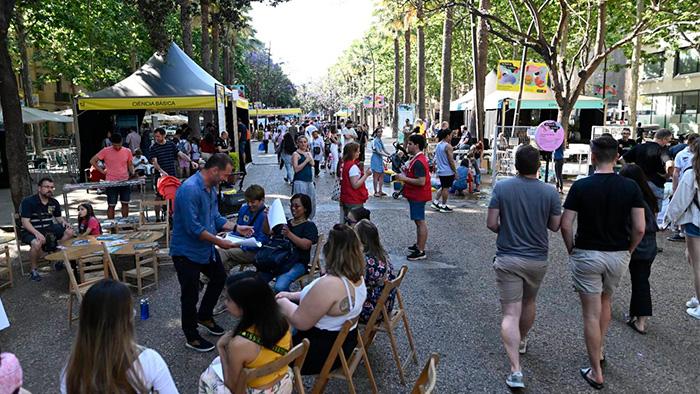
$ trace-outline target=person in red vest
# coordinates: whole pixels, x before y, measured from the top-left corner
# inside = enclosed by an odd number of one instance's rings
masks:
[[[425,203],[431,200],[432,194],[428,161],[423,152],[426,145],[426,140],[424,136],[419,134],[412,134],[409,138],[405,148],[412,157],[408,164],[404,167],[403,172],[396,175],[396,180],[400,181],[404,183],[403,194],[409,202],[410,214],[410,218],[416,223],[417,239],[416,243],[408,248],[411,252],[407,258],[412,261],[417,260],[422,260],[426,258],[425,250],[428,234],[428,229],[425,220]]]
[[[343,148],[343,159],[341,173],[340,191],[341,223],[346,220],[349,211],[354,208],[362,207],[368,198],[368,192],[365,183],[366,179],[371,175],[371,170],[367,169],[363,174],[362,168],[359,161],[360,149],[360,145],[355,142],[350,142]]]

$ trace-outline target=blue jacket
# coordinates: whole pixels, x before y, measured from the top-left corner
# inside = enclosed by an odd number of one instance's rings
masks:
[[[226,222],[225,218],[221,216],[218,209],[217,188],[213,187],[207,192],[201,173],[197,173],[189,178],[178,188],[175,199],[173,222],[173,231],[170,249],[170,256],[183,256],[195,263],[202,264],[208,264],[214,257],[216,252],[213,244],[199,239],[200,234],[205,231],[215,235],[220,231]]]
[[[456,190],[464,190],[468,188],[467,182],[469,167],[459,166],[457,169],[457,175],[452,187]]]
[[[264,212],[265,206],[261,207],[262,212],[251,212],[248,204],[243,204],[239,211],[237,222],[238,225],[244,225],[253,226],[254,232],[254,237],[258,242],[265,243],[268,238],[263,231],[263,226],[266,220],[266,213]],[[250,247],[244,247],[246,246],[240,248],[245,251],[250,251],[255,252],[260,248]]]

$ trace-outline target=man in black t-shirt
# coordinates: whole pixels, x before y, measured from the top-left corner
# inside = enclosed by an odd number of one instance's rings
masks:
[[[636,145],[636,141],[630,139],[631,131],[627,128],[622,129],[622,138],[618,142],[618,153],[620,157],[621,157],[629,151]]]
[[[52,233],[58,242],[73,237],[73,230],[61,215],[61,207],[58,201],[53,198],[54,183],[51,178],[42,178],[37,185],[37,194],[24,198],[21,203],[20,208],[21,226],[20,237],[21,243],[30,245],[30,262],[31,266],[30,279],[39,282],[41,278],[37,270],[37,261],[46,242],[46,235]],[[57,264],[55,268],[60,269],[63,265]]]
[[[611,303],[612,295],[629,263],[630,256],[644,235],[645,225],[643,196],[639,187],[635,182],[614,173],[613,166],[617,157],[617,142],[611,136],[603,136],[591,141],[591,159],[596,169],[593,175],[574,182],[565,201],[561,224],[562,235],[569,254],[569,260],[575,290],[579,293],[583,311],[584,335],[591,367],[580,369],[581,376],[593,387],[600,390],[603,386],[603,376],[601,365],[603,343],[611,317]],[[574,239],[573,222],[577,219],[576,235]]]
[[[635,163],[641,167],[648,179],[648,183],[657,198],[659,211],[661,210],[664,193],[664,186],[666,182],[670,177],[673,171],[673,163],[668,153],[667,146],[670,142],[672,138],[672,133],[666,129],[658,129],[654,136],[654,141],[644,143],[636,146],[626,153],[622,158],[625,163]]]

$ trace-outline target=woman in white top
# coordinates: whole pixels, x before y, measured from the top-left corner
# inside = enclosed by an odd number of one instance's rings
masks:
[[[133,308],[130,290],[122,283],[108,279],[95,283],[86,293],[81,304],[79,329],[68,363],[61,375],[61,393],[81,394],[96,393],[138,393],[157,392],[161,394],[177,394],[178,392],[165,361],[156,351],[138,345],[134,339]]]
[[[325,143],[323,138],[317,129],[312,132],[311,151],[313,156],[314,162],[314,176],[319,178],[320,172],[320,165],[324,158],[324,151]]]
[[[336,224],[330,232],[323,250],[326,266],[326,274],[315,280],[297,293],[281,292],[276,296],[278,304],[290,323],[297,331],[292,341],[296,345],[306,338],[310,340],[310,347],[301,371],[302,375],[311,375],[319,373],[327,357],[344,322],[356,318],[361,312],[366,296],[366,287],[364,281],[365,262],[362,244],[352,228],[344,224]],[[343,344],[344,354],[351,354],[357,343],[357,327],[353,327]]]
[[[700,182],[700,139],[696,139],[689,147],[693,155],[692,164],[681,176],[680,181],[667,210],[664,220],[666,226],[673,222],[684,228],[688,260],[690,264],[694,282],[695,294],[686,304],[687,314],[695,318],[700,319],[700,284],[700,196],[698,189]]]

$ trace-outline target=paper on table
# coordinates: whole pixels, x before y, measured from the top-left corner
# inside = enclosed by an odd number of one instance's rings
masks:
[[[220,357],[218,355],[213,361],[211,365],[213,370],[218,377],[223,381],[224,381],[224,377],[223,372],[222,365],[220,361]]]
[[[252,247],[260,247],[262,246],[260,242],[259,242],[254,238],[253,237],[249,238],[238,237],[238,236],[231,234],[233,233],[228,233],[225,238],[225,239],[230,241],[241,246]]]
[[[2,330],[8,327],[9,327],[10,324],[2,303],[1,299],[0,301],[0,330]]]
[[[271,229],[280,224],[286,224],[287,222],[284,210],[280,199],[275,199],[272,204],[268,211],[267,217],[269,226],[270,230]]]

